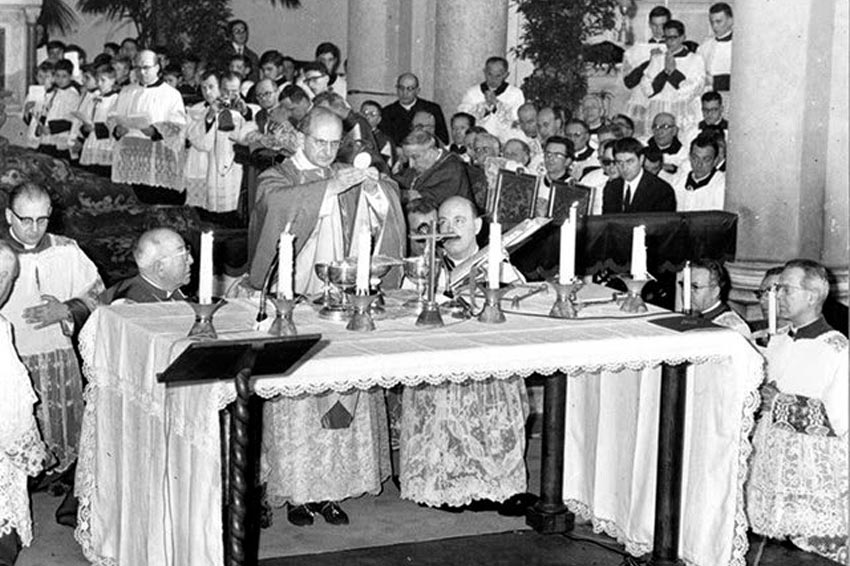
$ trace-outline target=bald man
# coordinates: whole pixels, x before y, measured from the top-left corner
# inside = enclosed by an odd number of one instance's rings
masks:
[[[137,56],[136,61],[141,89],[127,104],[116,105],[117,116],[111,121],[115,124],[112,135],[117,139],[113,151],[112,182],[132,184],[138,200],[151,204],[183,204],[185,197],[183,182],[183,163],[185,132],[187,121],[183,100],[178,90],[165,83],[161,77],[156,55],[152,50],[142,50]]]
[[[22,545],[29,546],[32,539],[32,525],[26,477],[36,475],[42,468],[46,455],[46,451],[36,424],[33,407],[37,400],[26,368],[21,362],[13,344],[11,323],[0,314],[0,365],[3,369],[2,386],[4,391],[0,397],[0,475],[2,479],[2,496],[0,500],[0,525],[4,525],[5,534],[0,532],[0,564],[13,564]],[[19,272],[17,254],[7,242],[0,240],[0,308],[7,302]]]
[[[145,232],[139,239],[134,250],[133,254],[139,273],[135,276],[120,282],[106,290],[99,299],[102,304],[110,304],[120,300],[137,303],[157,302],[186,300],[181,288],[189,283],[191,276],[191,267],[193,263],[191,252],[180,235],[169,228],[157,228]]]
[[[406,387],[403,392],[400,449],[400,471],[401,497],[435,507],[462,507],[477,499],[502,502],[526,490],[525,443],[525,420],[527,405],[524,381],[520,376],[504,380],[498,379]],[[474,204],[468,199],[455,196],[445,200],[438,210],[439,231],[457,234],[457,238],[445,240],[446,266],[455,266],[472,257],[478,250],[476,236],[483,224]],[[502,279],[507,282],[518,277],[508,262],[501,264]]]
[[[402,149],[408,161],[408,167],[397,178],[402,191],[402,200],[406,202],[420,197],[436,207],[450,196],[463,196],[473,200],[472,188],[465,164],[457,154],[443,149],[437,145],[437,140],[433,135],[423,129],[415,129],[403,140]]]
[[[448,145],[450,141],[443,112],[439,104],[423,99],[419,97],[420,87],[418,77],[412,73],[403,73],[398,77],[396,84],[397,100],[382,109],[382,120],[379,128],[391,138],[398,147],[412,129],[412,121],[415,114],[420,110],[430,112],[435,117],[435,129],[433,133],[444,145]]]
[[[324,283],[314,273],[314,265],[347,258],[358,249],[351,235],[367,231],[375,237],[373,254],[402,258],[406,248],[405,225],[395,183],[372,168],[363,170],[335,162],[343,135],[342,119],[325,108],[313,108],[303,122],[304,147],[282,163],[264,172],[260,179],[256,204],[250,225],[251,264],[250,283],[257,289],[262,288],[276,255],[280,233],[288,226],[295,237],[294,286],[295,293],[309,294],[321,291]],[[281,398],[268,402],[265,407],[262,478],[268,483],[267,494],[272,505],[289,504],[288,519],[297,526],[312,525],[315,515],[320,514],[330,525],[348,524],[348,518],[337,502],[343,499],[380,491],[382,481],[390,475],[389,445],[386,438],[386,407],[381,389],[345,394],[330,393],[315,397]],[[395,270],[382,281],[390,289],[399,284],[401,272]]]

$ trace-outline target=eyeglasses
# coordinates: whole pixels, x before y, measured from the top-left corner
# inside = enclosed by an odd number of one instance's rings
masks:
[[[664,38],[664,40],[667,41],[672,41],[677,39],[681,37],[680,35],[666,35],[665,33]]]
[[[161,257],[160,260],[163,261],[179,257],[187,257],[191,256],[192,252],[192,248],[189,244],[185,244],[180,250],[174,253]]]
[[[47,225],[49,221],[50,217],[49,215],[35,218],[29,217],[23,217],[16,213],[13,208],[9,208],[13,215],[24,227],[29,228],[33,227],[35,224],[39,227],[43,227]]]
[[[808,291],[810,290],[800,286],[785,284],[776,284],[777,293],[782,293],[788,295],[792,294],[793,292],[800,291]]]
[[[713,286],[709,284],[704,285],[700,285],[695,283],[691,283],[690,287],[693,291],[697,291],[701,289],[705,289]],[[679,280],[678,285],[680,288],[684,288],[684,282]]]
[[[400,91],[408,92],[412,92],[416,90],[417,90],[418,86],[412,86],[396,85],[396,89]]]
[[[483,147],[477,147],[472,150],[476,154],[483,154],[488,152],[490,148],[486,146],[481,146]]]
[[[560,158],[567,159],[568,156],[565,153],[559,152],[544,151],[544,158]]]
[[[270,91],[266,92],[257,92],[256,94],[257,98],[263,98],[272,96],[276,95],[274,91]]]
[[[584,133],[580,132],[576,133],[565,133],[565,137],[572,138],[576,138],[574,139],[580,138],[585,135]]]
[[[341,144],[341,140],[328,140],[320,139],[308,134],[304,137],[311,139],[317,145],[325,149],[330,150],[337,150]]]
[[[662,124],[658,125],[653,125],[651,129],[655,131],[672,129],[676,127],[675,125],[667,124]]]

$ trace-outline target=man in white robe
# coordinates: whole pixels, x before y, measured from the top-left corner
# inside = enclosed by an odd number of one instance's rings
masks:
[[[811,260],[793,260],[785,264],[778,286],[779,316],[790,321],[789,331],[772,336],[766,351],[767,367],[767,384],[762,387],[762,409],[753,440],[753,451],[746,497],[748,518],[753,532],[773,538],[789,538],[797,546],[843,564],[847,564],[848,494],[848,375],[848,340],[827,324],[822,314],[823,304],[830,292],[826,268]]]
[[[524,95],[520,89],[506,82],[509,71],[508,61],[501,57],[489,57],[486,62],[484,71],[485,81],[471,87],[466,91],[457,111],[467,113],[475,117],[477,125],[483,127],[491,134],[501,138],[511,129],[518,116],[518,111],[525,101]]]
[[[35,475],[41,470],[46,452],[36,424],[33,407],[37,398],[32,388],[27,370],[21,362],[13,345],[12,324],[0,314],[0,365],[3,369],[1,382],[3,393],[0,397],[0,495],[0,564],[14,564],[21,545],[29,546],[32,539],[32,523],[26,477]],[[6,241],[0,241],[0,308],[6,303],[19,270],[17,255]]]
[[[160,69],[154,51],[145,50],[138,53],[137,60],[140,88],[133,90],[127,105],[116,103],[113,134],[117,141],[113,150],[112,182],[133,184],[136,196],[144,202],[152,204],[181,204],[186,200],[183,184],[183,161],[186,119],[184,104],[179,91],[166,83],[160,76]]]

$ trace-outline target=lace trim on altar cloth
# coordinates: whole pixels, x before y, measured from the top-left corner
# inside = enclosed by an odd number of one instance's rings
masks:
[[[375,386],[389,388],[399,384],[410,387],[422,384],[436,385],[447,382],[460,383],[467,381],[482,381],[493,378],[502,380],[517,376],[525,378],[535,374],[550,375],[560,372],[568,376],[585,373],[614,372],[625,370],[640,371],[657,367],[663,364],[676,365],[687,363],[695,364],[716,363],[728,358],[726,355],[703,355],[699,356],[671,356],[664,358],[653,358],[628,362],[570,365],[538,366],[531,368],[518,365],[498,369],[488,368],[458,373],[418,373],[400,377],[372,376],[328,383],[296,383],[279,381],[274,383],[256,383],[255,394],[267,399],[278,395],[293,397],[305,394],[315,395],[329,390],[343,392],[353,389],[365,390]],[[223,397],[232,401],[235,397],[235,392],[230,396]]]
[[[4,453],[0,454],[0,535],[7,535],[13,530],[17,531],[23,545],[29,546],[32,539],[32,525],[27,485],[27,476],[34,476],[40,472],[47,454],[47,450],[39,435],[34,418],[31,419],[31,425]]]
[[[749,439],[754,426],[754,414],[761,401],[760,394],[756,389],[747,393],[742,410],[738,459],[738,470],[736,494],[736,505],[732,546],[732,552],[728,566],[746,566],[746,555],[749,548],[747,533],[749,526],[746,511],[744,493],[749,470],[748,464],[753,445]],[[605,533],[624,545],[627,552],[636,557],[652,552],[652,544],[639,542],[628,539],[620,527],[613,521],[595,517],[591,508],[586,503],[571,499],[565,502],[570,511],[585,520],[589,520],[595,533]],[[687,566],[695,566],[693,562],[684,557],[680,557]]]

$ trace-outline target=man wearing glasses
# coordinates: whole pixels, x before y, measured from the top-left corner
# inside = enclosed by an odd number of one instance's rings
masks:
[[[118,301],[138,303],[178,301],[187,299],[180,289],[190,282],[193,259],[191,251],[180,235],[171,229],[157,228],[145,232],[139,239],[133,252],[133,256],[139,271],[137,275],[120,282],[106,290],[99,299],[102,304],[111,304]]]
[[[96,267],[73,239],[46,233],[52,210],[49,194],[37,184],[27,183],[17,187],[11,192],[5,216],[10,228],[4,238],[19,256],[20,274],[8,301],[0,312],[15,327],[16,345],[22,361],[27,368],[40,401],[36,415],[42,435],[52,456],[52,468],[46,471],[60,482],[71,483],[72,477],[63,478],[61,474],[70,468],[77,459],[83,413],[82,378],[72,340],[97,304],[97,298],[104,288]],[[75,506],[72,489],[60,507]],[[75,521],[73,513],[69,520]]]
[[[796,259],[785,264],[778,285],[778,315],[790,322],[789,331],[772,336],[765,353],[767,364],[767,383],[762,386],[761,417],[754,433],[750,476],[747,487],[747,514],[753,532],[776,538],[787,538],[804,550],[822,555],[838,563],[844,562],[847,556],[848,478],[848,343],[846,338],[827,323],[822,314],[824,303],[830,291],[827,270],[814,260]]]
[[[434,135],[445,145],[449,144],[449,137],[443,112],[438,103],[419,98],[420,85],[417,76],[412,73],[403,73],[398,77],[396,84],[397,100],[383,108],[380,129],[392,139],[396,146],[400,146],[404,139],[411,130],[414,116],[420,111],[424,111],[433,115],[435,122]]]
[[[571,175],[574,180],[579,181],[584,175],[584,174],[600,167],[599,159],[596,152],[596,148],[590,144],[591,138],[590,130],[587,124],[583,120],[573,119],[568,122],[565,128],[564,136],[572,142],[574,149],[572,160]]]
[[[663,157],[662,166],[663,170],[670,175],[676,174],[688,158],[687,148],[678,138],[679,129],[674,115],[666,112],[657,114],[653,119],[652,126],[652,135],[647,142],[647,148],[661,153]]]
[[[313,108],[303,122],[304,147],[282,163],[265,172],[260,178],[257,200],[249,229],[251,259],[250,284],[257,289],[262,288],[276,256],[280,234],[288,227],[295,236],[295,293],[308,294],[320,292],[324,285],[314,272],[314,265],[348,258],[356,249],[352,236],[368,229],[373,236],[373,254],[402,259],[406,246],[405,222],[395,183],[373,168],[363,169],[335,163],[343,132],[342,120],[326,108]],[[348,524],[348,518],[337,502],[342,499],[380,491],[382,482],[390,475],[389,445],[378,431],[386,431],[386,409],[382,392],[377,389],[362,393],[332,394],[298,399],[283,398],[267,403],[264,416],[264,448],[262,477],[268,482],[267,493],[271,505],[289,504],[288,520],[298,526],[312,524],[316,514],[321,514],[328,523],[335,525]],[[400,269],[395,269],[382,280],[385,288],[398,287],[401,276]]]
[[[685,44],[685,25],[677,20],[671,20],[664,24],[664,40],[667,48],[664,53],[654,52],[641,80],[641,88],[648,98],[647,115],[654,116],[664,111],[675,116],[681,128],[686,132],[696,127],[701,118],[700,96],[703,90],[705,77],[705,65],[701,56],[691,51]]]
[[[112,182],[132,184],[138,200],[150,204],[184,204],[186,195],[183,176],[185,132],[187,122],[184,104],[180,92],[163,81],[160,75],[160,68],[154,52],[149,50],[139,52],[136,62],[141,86],[137,95],[125,105],[116,101],[116,111],[121,113],[114,120],[113,137],[117,140],[113,148]]]
[[[727,305],[728,294],[731,288],[731,284],[728,272],[720,262],[710,259],[703,259],[691,263],[691,298],[693,311],[701,317],[721,326],[735,330],[747,338],[751,339],[750,329],[744,320],[733,310]]]

